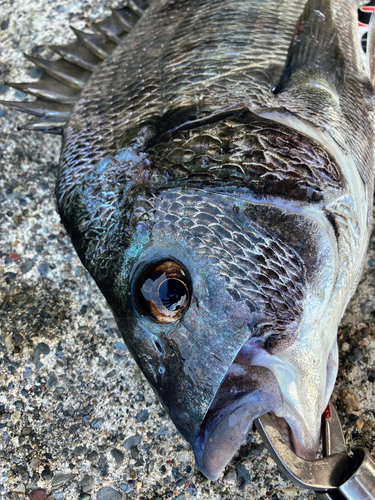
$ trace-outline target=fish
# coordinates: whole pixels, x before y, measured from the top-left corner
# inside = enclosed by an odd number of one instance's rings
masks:
[[[358,1],[291,0],[274,2],[272,12],[268,4],[252,0],[162,1],[129,3],[98,26],[101,34],[89,35],[76,30],[77,42],[54,48],[64,59],[56,62],[28,58],[45,72],[37,84],[11,84],[39,98],[31,103],[5,103],[9,106],[36,115],[37,119],[22,128],[63,134],[63,142],[56,189],[57,207],[79,257],[108,302],[125,343],[181,435],[192,445],[198,467],[207,478],[216,480],[247,437],[256,418],[272,411],[296,455],[306,459],[316,458],[322,416],[332,393],[338,369],[337,327],[360,278],[370,235],[374,172],[374,73],[372,31],[369,36],[366,69],[363,63],[356,28]]]

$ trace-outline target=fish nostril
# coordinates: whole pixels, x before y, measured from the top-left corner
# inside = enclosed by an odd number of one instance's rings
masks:
[[[160,353],[161,354],[163,354],[163,350],[162,345],[159,339],[154,339],[154,341],[155,345]]]

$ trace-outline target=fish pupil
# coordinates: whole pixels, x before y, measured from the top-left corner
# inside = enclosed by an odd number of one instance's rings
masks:
[[[188,295],[186,285],[182,282],[174,278],[165,280],[160,286],[159,289],[159,297],[164,307],[170,311],[176,311],[184,307],[187,303],[188,299]]]

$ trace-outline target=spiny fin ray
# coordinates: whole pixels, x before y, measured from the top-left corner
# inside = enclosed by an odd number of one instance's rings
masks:
[[[26,130],[37,131],[47,133],[57,134],[61,134],[67,120],[60,120],[54,117],[44,118],[34,121],[29,122],[26,124],[19,127],[19,130]]]
[[[296,31],[289,49],[287,60],[284,72],[279,84],[274,91],[275,94],[285,91],[288,84],[293,78],[293,75],[301,71],[312,70],[319,71],[329,78],[333,85],[339,90],[340,84],[342,80],[344,59],[340,50],[330,8],[331,3],[324,0],[308,0],[303,13],[298,23]]]
[[[118,45],[121,43],[123,37],[127,35],[128,31],[124,29],[124,28],[116,16],[113,13],[112,15],[100,22],[95,25],[95,29],[96,29],[114,43]]]
[[[147,8],[149,4],[148,4],[147,0],[127,0],[127,3],[131,9],[139,15],[140,18],[144,13],[144,12]]]
[[[26,83],[19,83],[5,82],[5,84],[9,86],[44,100],[52,101],[64,104],[74,104],[79,96],[80,92],[78,89],[74,89],[63,84],[51,76],[44,72],[40,80]]]
[[[45,72],[59,81],[67,85],[80,90],[84,87],[91,75],[91,72],[75,65],[62,59],[55,61],[51,61],[25,54],[25,57]]]
[[[112,12],[114,16],[122,26],[125,31],[130,32],[131,30],[139,20],[139,16],[132,11],[128,6],[124,6],[126,7],[116,9],[112,9]]]
[[[0,100],[0,104],[2,104],[10,108],[18,110],[35,116],[46,117],[50,117],[54,116],[60,119],[67,119],[72,109],[72,105],[49,102],[37,100],[32,102],[24,102],[4,101]]]
[[[66,45],[55,45],[50,47],[54,52],[58,54],[64,59],[69,62],[89,71],[93,72],[102,59],[98,57],[89,50],[83,45],[81,41],[78,40]]]
[[[97,34],[92,34],[83,32],[78,30],[71,26],[71,28],[77,37],[86,47],[88,49],[98,57],[104,60],[107,56],[111,54],[117,44],[108,39],[105,35]]]

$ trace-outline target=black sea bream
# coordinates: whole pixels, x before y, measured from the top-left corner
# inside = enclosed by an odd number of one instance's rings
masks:
[[[338,367],[337,332],[340,319],[359,280],[370,233],[374,172],[374,59],[370,35],[367,68],[363,64],[357,30],[357,0],[277,0],[271,3],[254,0],[156,0],[149,6],[139,3],[115,11],[111,18],[99,25],[103,35],[87,35],[77,32],[78,42],[54,49],[67,60],[54,63],[32,59],[45,73],[39,84],[17,86],[40,98],[33,104],[12,105],[41,117],[26,128],[64,133],[56,193],[60,216],[82,261],[107,299],[127,346],[181,434],[191,443],[199,469],[209,478],[216,479],[246,438],[254,420],[267,411],[287,421],[291,448],[304,459],[316,457],[321,417],[333,390]]]

